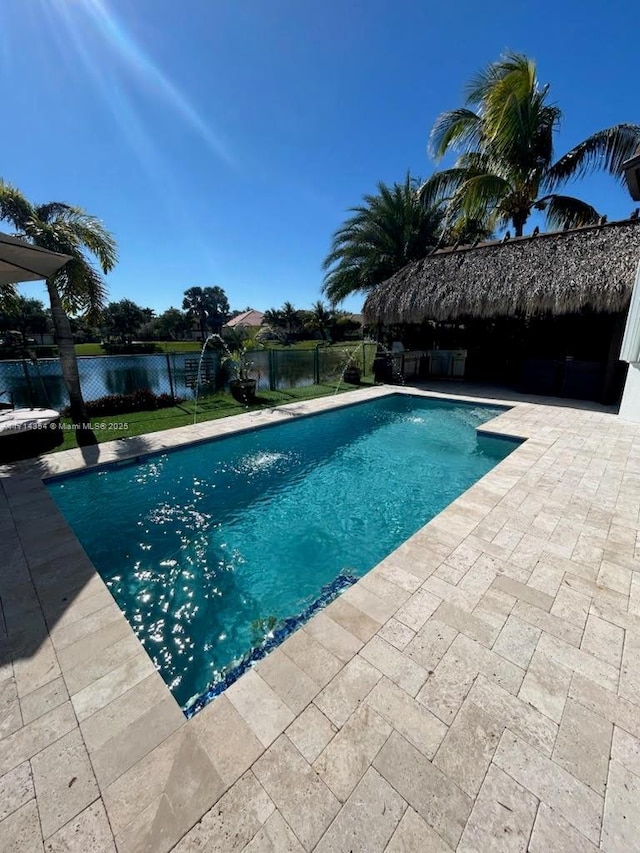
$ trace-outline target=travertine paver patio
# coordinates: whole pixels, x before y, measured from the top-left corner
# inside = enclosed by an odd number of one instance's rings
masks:
[[[628,851],[640,849],[640,428],[601,411],[519,403],[490,423],[490,429],[530,439],[484,478],[188,723],[41,484],[42,475],[292,416],[284,409],[99,447],[83,457],[74,451],[2,471],[1,509],[0,836],[1,851],[180,851],[404,851]],[[315,411],[346,401],[342,397],[292,407],[296,413]],[[358,393],[358,400],[388,392],[377,389]]]

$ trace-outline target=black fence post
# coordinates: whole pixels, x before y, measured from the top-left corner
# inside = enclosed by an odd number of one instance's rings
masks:
[[[170,355],[168,351],[165,352],[167,367],[168,375],[170,390],[171,398],[175,403],[175,396],[173,379],[171,366]]]
[[[319,351],[319,346],[316,344],[314,351],[314,383],[318,385],[320,384],[320,374]]]
[[[276,350],[270,348],[268,352],[269,387],[270,391],[277,391],[277,386],[276,368],[277,360],[277,354]]]
[[[35,403],[34,394],[30,376],[27,363],[25,359],[22,359],[22,365],[27,387],[29,397],[30,405],[33,409]]]

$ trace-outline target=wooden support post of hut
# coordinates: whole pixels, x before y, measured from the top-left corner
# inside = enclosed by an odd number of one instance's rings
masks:
[[[623,329],[640,255],[640,221],[633,219],[562,231],[441,250],[407,266],[371,291],[363,308],[368,323],[402,324],[439,323],[456,348],[468,349],[467,378],[503,384],[516,384],[528,392],[614,402],[620,399],[625,367],[619,360]]]

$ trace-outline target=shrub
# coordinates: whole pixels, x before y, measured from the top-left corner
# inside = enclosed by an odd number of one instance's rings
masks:
[[[146,389],[140,389],[128,394],[119,394],[107,395],[85,403],[88,416],[94,417],[124,414],[140,411],[148,411],[170,407],[178,403],[183,402],[183,398],[174,397],[166,393],[156,394]],[[68,417],[69,409],[64,409],[63,414]]]

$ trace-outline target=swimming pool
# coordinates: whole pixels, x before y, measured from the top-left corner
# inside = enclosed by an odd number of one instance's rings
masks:
[[[144,458],[134,464],[119,464],[48,481],[49,490],[181,706],[188,714],[237,677],[246,667],[350,583],[364,574],[510,453],[518,442],[476,434],[476,427],[500,413],[505,408],[452,402],[398,394]]]

